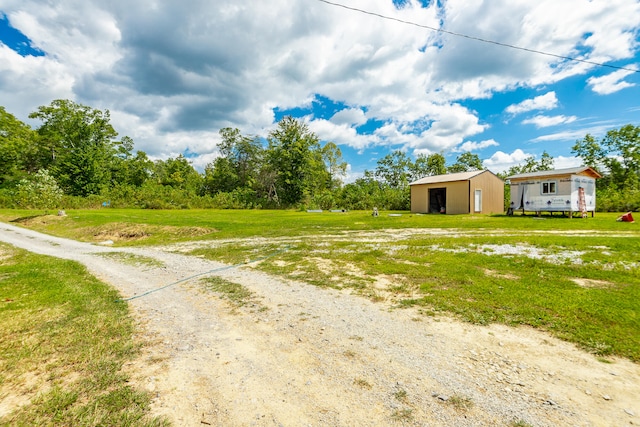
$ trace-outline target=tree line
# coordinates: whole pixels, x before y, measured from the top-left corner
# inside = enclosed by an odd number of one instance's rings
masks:
[[[394,151],[379,160],[374,171],[367,171],[352,183],[343,184],[347,165],[338,146],[332,142],[322,143],[303,121],[285,116],[265,139],[243,134],[237,128],[220,129],[219,156],[205,167],[203,173],[198,172],[185,156],[152,161],[144,151],[133,151],[134,141],[126,136],[120,138],[111,124],[109,111],[102,111],[67,100],[56,100],[47,106],[41,106],[28,116],[42,123],[34,130],[0,106],[0,206],[47,209],[109,206],[160,209],[185,208],[238,208],[369,209],[375,206],[382,209],[405,210],[410,208],[410,182],[426,176],[485,169],[477,154],[461,153],[453,164],[448,165],[443,154],[420,155],[413,159],[401,150]],[[598,183],[599,205],[604,196],[606,209],[625,210],[632,205],[639,209],[640,168],[639,127],[628,126],[610,131],[600,142],[588,134],[573,147],[574,153],[606,177]],[[513,174],[553,169],[553,158],[545,152],[539,161],[531,157],[502,174],[502,178]]]

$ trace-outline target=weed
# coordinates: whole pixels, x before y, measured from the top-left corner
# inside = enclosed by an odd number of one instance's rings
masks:
[[[220,294],[225,299],[233,305],[234,307],[239,308],[251,303],[255,303],[254,293],[245,287],[239,284],[217,277],[210,277],[201,280],[205,283],[206,288]]]
[[[345,357],[350,358],[355,358],[356,354],[356,353],[350,350],[346,350],[343,354]]]
[[[98,255],[108,258],[116,260],[130,265],[154,267],[163,267],[164,263],[154,258],[123,252],[105,252]]]
[[[365,379],[357,378],[354,380],[354,384],[364,389],[372,389],[372,385],[367,381]]]
[[[401,409],[395,409],[391,415],[391,419],[398,421],[410,421],[413,417],[413,409],[409,408],[405,408]]]
[[[393,393],[393,395],[398,401],[405,402],[407,401],[407,394],[406,390],[402,389],[399,389],[399,390]]]
[[[473,407],[473,402],[470,398],[464,397],[457,395],[455,395],[450,397],[447,401],[447,403],[448,403],[458,410],[467,410]]]

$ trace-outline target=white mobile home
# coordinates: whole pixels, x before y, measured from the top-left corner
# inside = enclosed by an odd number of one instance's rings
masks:
[[[600,173],[589,167],[579,167],[514,175],[507,178],[510,185],[511,194],[508,212],[511,213],[516,210],[540,212],[544,211],[551,212],[568,212],[570,216],[575,212],[580,212],[585,217],[587,212],[593,213],[596,208],[596,179],[601,177]]]

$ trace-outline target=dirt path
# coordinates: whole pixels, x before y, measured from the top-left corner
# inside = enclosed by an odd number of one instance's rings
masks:
[[[640,425],[640,366],[622,359],[606,364],[572,346],[533,329],[501,326],[479,327],[445,319],[417,317],[412,310],[389,311],[387,307],[341,291],[328,290],[269,276],[244,266],[213,273],[240,284],[256,294],[255,302],[236,311],[193,279],[127,302],[140,324],[140,336],[151,343],[137,362],[127,368],[141,386],[155,393],[153,412],[166,415],[178,426],[384,426],[388,425],[427,426],[481,426],[512,425],[551,426],[609,426]],[[86,265],[93,274],[117,288],[127,298],[189,277],[223,267],[219,264],[154,248],[109,248],[62,239],[0,223],[0,240],[34,252],[78,261]],[[121,251],[156,258],[164,263],[164,267],[124,265],[99,253]]]

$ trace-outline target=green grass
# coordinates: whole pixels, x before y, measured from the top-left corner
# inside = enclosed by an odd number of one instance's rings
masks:
[[[117,252],[105,252],[98,255],[115,260],[121,262],[125,264],[139,266],[158,267],[162,267],[165,265],[161,262],[154,258],[122,252]]]
[[[581,219],[571,219],[547,216],[540,220],[531,216],[445,215],[419,215],[406,212],[381,212],[379,217],[373,218],[368,211],[354,211],[343,213],[311,213],[295,211],[267,210],[146,210],[124,209],[68,210],[66,218],[42,214],[38,211],[1,209],[0,220],[24,226],[51,234],[92,242],[111,239],[117,244],[131,245],[160,244],[177,241],[259,237],[311,236],[328,233],[341,233],[351,231],[370,231],[387,229],[434,228],[473,230],[491,230],[498,228],[502,230],[517,231],[539,230],[543,231],[570,230],[609,232],[639,232],[637,223],[621,223],[614,221],[620,214],[608,213],[598,213],[595,218]],[[401,213],[401,217],[390,217],[387,213]]]
[[[138,356],[139,346],[132,337],[134,327],[126,305],[114,303],[118,293],[91,276],[77,263],[32,254],[0,244],[0,395],[0,399],[14,402],[13,411],[0,418],[0,425],[25,426],[37,425],[42,426],[66,425],[83,426],[106,425],[149,426],[169,425],[165,420],[149,416],[150,395],[130,386],[128,375],[123,372],[122,365]]]
[[[54,234],[92,241],[97,229],[142,231],[116,243],[120,245],[166,243],[187,240],[205,240],[211,242],[191,253],[232,264],[263,260],[254,267],[267,272],[325,287],[350,290],[374,301],[387,303],[394,307],[415,307],[421,316],[454,315],[466,321],[479,324],[529,325],[575,343],[601,357],[621,356],[640,363],[640,224],[616,222],[617,213],[599,213],[586,219],[553,217],[462,215],[413,215],[403,211],[401,217],[389,217],[385,211],[376,219],[369,212],[315,213],[288,211],[222,211],[218,210],[162,211],[118,210],[105,209],[93,211],[70,211],[67,218],[45,217],[28,220],[29,211],[0,211],[0,218]]]
[[[249,305],[259,306],[259,311],[263,311],[266,309],[259,304],[255,295],[255,294],[245,287],[239,284],[217,277],[209,277],[201,280],[206,289],[215,292],[222,298],[229,302],[235,309]]]

